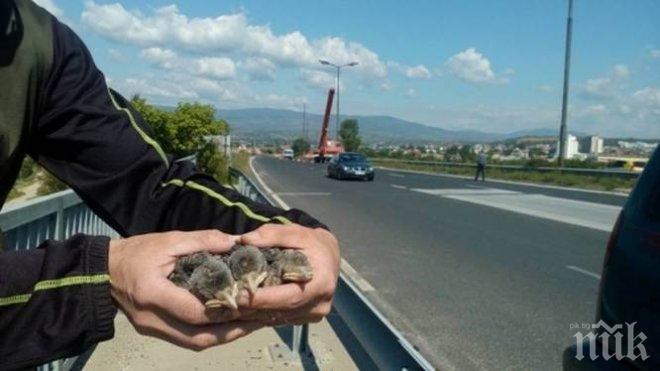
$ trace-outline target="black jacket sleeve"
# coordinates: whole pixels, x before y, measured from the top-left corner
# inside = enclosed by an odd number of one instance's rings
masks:
[[[189,230],[215,228],[228,233],[237,234],[252,230],[266,222],[295,223],[310,227],[324,227],[321,223],[299,210],[284,210],[251,201],[197,170],[191,162],[175,162],[165,153],[154,139],[150,128],[124,98],[107,87],[103,74],[97,69],[87,49],[75,34],[65,26],[56,21],[54,29],[54,59],[52,73],[45,89],[44,107],[30,151],[34,158],[75,190],[94,211],[123,236],[166,230]]]
[[[0,252],[0,330],[0,370],[20,369],[77,354],[100,341],[113,337],[113,322],[116,311],[109,293],[109,280],[107,269],[108,238],[77,235],[65,241],[48,241],[35,250]]]

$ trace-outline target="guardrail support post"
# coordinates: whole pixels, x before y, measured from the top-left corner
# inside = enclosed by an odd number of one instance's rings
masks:
[[[60,202],[58,202],[58,207],[56,213],[55,230],[55,234],[54,238],[57,240],[63,240],[65,235],[64,216],[64,212],[63,203],[60,199]]]
[[[299,325],[293,326],[292,346],[291,347],[292,351],[299,356],[306,354],[309,350],[308,344],[309,324],[305,324],[303,325]]]

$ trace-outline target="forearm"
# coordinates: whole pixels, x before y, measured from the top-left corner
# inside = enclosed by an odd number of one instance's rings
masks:
[[[80,353],[93,344],[113,337],[113,321],[116,311],[110,295],[107,265],[108,241],[107,237],[94,237],[78,235],[64,241],[47,241],[36,250],[6,252],[0,253],[0,335],[0,369],[22,368],[37,365],[52,360]]]

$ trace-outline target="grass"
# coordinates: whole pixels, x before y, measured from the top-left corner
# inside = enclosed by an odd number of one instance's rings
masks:
[[[244,151],[240,151],[232,155],[231,166],[239,170],[244,174],[250,177],[254,176],[253,175],[249,165],[249,160],[251,156],[250,152]]]
[[[515,181],[571,187],[597,190],[612,191],[629,192],[634,185],[636,179],[623,179],[610,176],[602,176],[560,173],[561,172],[543,172],[510,170],[491,168],[486,167],[486,178]],[[476,170],[471,167],[457,167],[438,164],[401,162],[387,159],[371,159],[372,163],[376,166],[397,169],[413,170],[437,173],[443,173],[455,175],[474,176]]]

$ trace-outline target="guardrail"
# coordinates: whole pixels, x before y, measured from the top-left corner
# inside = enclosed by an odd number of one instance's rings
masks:
[[[10,250],[25,250],[35,248],[48,239],[55,239],[60,240],[68,238],[77,233],[82,233],[94,235],[105,235],[113,238],[118,237],[117,233],[90,210],[72,190],[64,191],[22,202],[8,203],[0,213],[0,228],[5,236],[5,249]],[[90,349],[80,356],[51,362],[39,367],[39,371],[78,369],[82,367],[78,360],[84,363],[94,349]]]
[[[566,174],[570,174],[596,176],[613,177],[624,179],[635,179],[642,173],[633,171],[615,169],[615,168],[596,169],[584,168],[550,167],[540,167],[517,165],[487,164],[487,168],[516,171],[535,172],[554,172]],[[453,167],[476,168],[476,164],[468,163],[445,162],[439,161],[411,160],[383,158],[369,158],[374,163],[384,163],[388,162],[395,163],[401,163],[415,165],[426,165],[438,167]]]
[[[433,366],[415,349],[357,287],[348,276],[342,272],[334,295],[333,308],[372,361],[380,370],[413,370],[417,369],[434,370]],[[230,180],[235,189],[255,201],[276,205],[260,188],[240,171],[234,168],[229,168]],[[307,341],[308,326],[294,326],[293,339],[291,346],[293,352],[300,354],[308,348]]]

